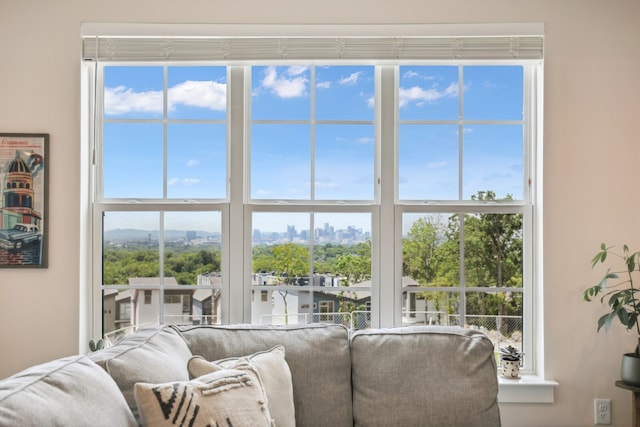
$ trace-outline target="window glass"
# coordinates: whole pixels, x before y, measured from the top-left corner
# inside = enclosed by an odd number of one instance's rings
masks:
[[[103,296],[104,315],[103,326],[107,333],[127,326],[161,322],[168,323],[192,322],[218,323],[220,318],[221,268],[221,212],[113,212],[104,213],[103,252],[103,270],[105,289]],[[108,285],[126,285],[132,289],[115,288]],[[164,289],[179,286],[184,286],[184,290]],[[111,313],[121,313],[119,319]],[[162,252],[163,256],[162,266],[160,262]],[[159,307],[162,299],[164,306]]]
[[[460,325],[484,330],[496,345],[510,344],[532,355],[531,319],[523,319],[525,303],[531,306],[533,260],[524,257],[536,251],[523,237],[535,235],[533,196],[527,184],[535,168],[533,161],[535,119],[523,105],[535,103],[535,78],[520,65],[472,65],[451,60],[437,65],[360,62],[346,64],[294,63],[285,59],[270,65],[159,62],[147,65],[110,63],[97,65],[98,96],[94,212],[95,260],[93,274],[102,291],[102,322],[105,335],[114,339],[144,323],[185,324],[216,324],[228,321],[265,324],[336,323],[355,330],[376,327],[383,323]],[[227,93],[241,92],[250,89],[229,114]],[[524,369],[534,366],[527,358]],[[252,248],[240,248],[244,241]]]
[[[496,125],[477,124],[464,126],[463,131],[465,136],[463,154],[464,159],[463,194],[463,199],[467,199],[481,191],[490,190],[500,198],[510,197],[519,201],[523,199],[524,172],[523,163],[523,134],[521,125]]]
[[[104,127],[103,157],[104,189],[104,198],[162,198],[163,194],[163,128],[161,124],[151,123],[106,123]]]
[[[297,124],[263,124],[251,126],[251,198],[256,199],[310,199],[310,152],[311,148],[309,126]]]
[[[317,125],[316,130],[316,157],[314,186],[316,199],[341,200],[372,200],[375,180],[374,176],[375,152],[373,125]]]
[[[167,96],[168,106],[168,118],[173,119],[226,119],[227,95],[226,67],[196,66],[174,66],[168,68],[168,92]]]
[[[366,311],[371,297],[371,217],[369,213],[294,213],[254,212],[253,217],[252,264],[252,284],[256,290],[268,291],[272,296],[265,299],[252,299],[252,320],[261,323],[316,319],[319,312],[323,314],[323,319],[341,319],[339,323],[348,324],[352,311]],[[334,311],[328,311],[328,307],[332,307]]]
[[[112,66],[105,67],[104,74],[103,109],[105,118],[147,119],[162,118],[164,111],[164,86],[163,67],[159,66]]]
[[[168,129],[167,166],[167,198],[179,198],[190,199],[213,198],[221,199],[226,197],[226,144],[226,126],[217,124],[169,124]]]
[[[457,121],[459,116],[459,97],[460,93],[459,70],[458,66],[426,66],[407,65],[400,66],[399,79],[399,119],[404,120],[440,120]]]
[[[485,213],[469,214],[414,214],[404,213],[403,218],[403,322],[411,324],[416,323],[458,325],[471,325],[484,331],[497,343],[509,342],[522,348],[523,280],[523,226],[522,215]],[[478,200],[494,200],[493,194],[478,194]],[[488,292],[479,292],[477,288],[487,288]]]
[[[519,66],[461,66],[423,67],[401,66],[399,85],[399,135],[398,148],[399,163],[398,194],[399,200],[468,200],[479,191],[491,190],[501,198],[509,196],[516,200],[524,199],[524,175],[523,68]]]
[[[310,120],[310,84],[311,80],[310,67],[305,65],[293,65],[289,66],[252,66],[252,87],[251,114],[253,120]]]
[[[402,321],[403,325],[444,325],[449,326],[456,325],[460,325],[460,292],[434,291],[419,291],[415,289],[419,286],[409,280],[405,279],[405,286],[402,301],[403,302]]]
[[[373,66],[317,66],[316,71],[316,119],[321,120],[361,120],[370,121],[374,119],[375,106],[374,95],[375,82]]]
[[[302,200],[374,200],[375,133],[374,119],[374,67],[368,66],[274,66],[270,67],[252,67],[252,90],[250,151],[251,199]],[[309,84],[315,78],[315,85]]]
[[[118,199],[159,199],[164,198],[187,199],[224,199],[227,193],[226,67],[158,67],[108,66],[104,69],[104,117],[102,145],[103,197]],[[168,75],[166,88],[164,76],[165,71]]]
[[[407,124],[399,126],[399,177],[398,181],[399,191],[399,198],[403,200],[454,200],[458,199],[459,185],[459,142],[457,125],[431,124]]]
[[[523,119],[523,66],[508,66],[502,65],[500,66],[467,66],[463,67],[464,79],[464,119],[469,120],[512,120],[519,121]]]
[[[129,278],[148,277],[160,277],[160,249],[158,235],[160,217],[157,212],[105,212],[103,216],[103,284],[108,285],[129,285]]]

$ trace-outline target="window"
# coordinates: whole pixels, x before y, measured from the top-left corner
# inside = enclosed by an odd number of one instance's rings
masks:
[[[285,323],[332,321],[354,329],[405,324],[462,325],[483,330],[500,346],[510,344],[525,351],[524,372],[535,370],[533,302],[536,289],[537,190],[542,42],[540,35],[515,37],[301,38],[196,38],[180,40],[185,50],[154,38],[86,37],[83,43],[88,86],[94,91],[86,110],[95,112],[94,148],[96,161],[91,188],[93,252],[92,275],[104,306],[116,300],[117,318],[97,318],[104,332],[117,330],[126,317],[130,322]],[[145,306],[135,303],[143,291]],[[137,42],[136,53],[126,47]]]

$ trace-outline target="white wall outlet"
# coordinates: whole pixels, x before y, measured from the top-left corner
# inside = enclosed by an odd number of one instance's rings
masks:
[[[594,424],[607,425],[611,424],[611,399],[594,399]]]

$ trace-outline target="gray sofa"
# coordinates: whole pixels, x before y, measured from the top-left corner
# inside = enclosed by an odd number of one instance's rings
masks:
[[[191,380],[187,366],[193,355],[201,356],[208,361],[248,355],[269,349],[278,344],[284,346],[286,364],[290,368],[296,426],[390,426],[500,426],[500,416],[497,401],[498,385],[493,344],[482,332],[454,327],[418,326],[362,330],[351,333],[340,325],[303,324],[286,326],[218,325],[153,326],[140,330],[111,347],[90,354],[64,358],[30,368],[0,382],[0,426],[81,426],[135,426],[141,421],[134,393],[134,385],[141,382],[155,384]]]

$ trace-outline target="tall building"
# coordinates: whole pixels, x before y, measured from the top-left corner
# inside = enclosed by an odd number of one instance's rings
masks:
[[[37,211],[34,206],[34,195],[32,166],[35,171],[42,162],[42,158],[38,155],[32,153],[26,162],[22,157],[20,151],[16,151],[16,156],[8,165],[2,187],[2,207],[0,207],[1,228],[11,228],[17,223],[35,224],[41,228],[42,216],[41,212]]]

